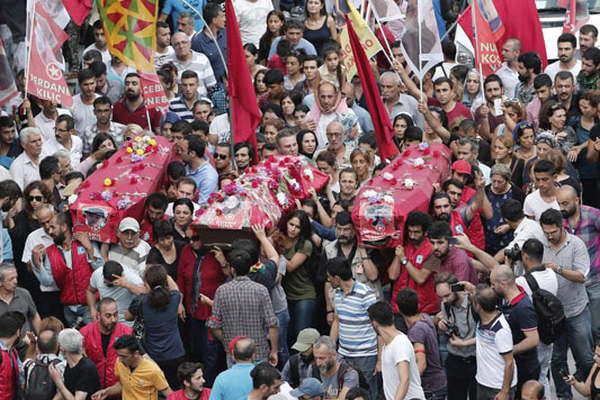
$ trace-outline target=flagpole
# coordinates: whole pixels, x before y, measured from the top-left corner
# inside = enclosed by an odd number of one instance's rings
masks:
[[[383,23],[380,22],[380,18],[375,8],[368,5],[368,9],[373,13],[376,23],[379,24],[379,28],[382,34],[384,41],[385,46],[388,52],[387,53],[384,49],[384,54],[386,58],[390,65],[391,66],[393,66],[393,54],[391,50],[391,47],[388,40],[387,41],[387,37],[383,28]],[[368,21],[366,20],[365,21],[367,24],[367,28],[368,26]],[[376,29],[375,32],[377,31]]]
[[[204,24],[204,26],[208,28],[207,31],[208,36],[212,39],[216,46],[219,55],[224,67],[226,73],[228,74],[227,62],[226,61],[223,55],[220,47],[215,36],[214,36],[212,31],[208,27],[208,25],[204,19],[202,13],[197,10],[186,0],[181,0],[184,4],[188,6],[196,15],[198,15]]]
[[[421,11],[420,2],[417,2],[417,16],[418,38],[418,44],[419,50],[418,61],[419,81],[421,97],[420,101],[424,101],[423,96],[423,75],[421,70],[422,68],[421,55],[422,57],[422,44]]]
[[[482,68],[482,64],[479,55],[478,57],[479,51],[479,39],[477,29],[477,25],[476,20],[478,11],[477,4],[477,0],[471,0],[471,13],[473,34],[475,51],[475,61],[478,65],[480,86],[481,95],[484,96],[484,78]]]
[[[24,73],[25,83],[25,87],[24,98],[28,97],[27,96],[29,84],[29,66],[31,51],[31,41],[33,26],[33,19],[35,14],[32,11],[32,7],[28,4],[32,4],[35,8],[35,0],[27,0],[27,4],[26,8],[27,12],[26,37],[25,43],[26,49],[26,61]]]

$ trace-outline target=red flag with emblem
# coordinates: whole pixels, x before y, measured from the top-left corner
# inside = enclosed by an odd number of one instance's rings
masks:
[[[72,98],[63,74],[64,65],[60,54],[61,46],[68,36],[53,20],[42,3],[34,0],[33,7],[33,14],[29,39],[29,51],[26,86],[27,92],[39,98],[48,100],[66,107],[72,106]]]

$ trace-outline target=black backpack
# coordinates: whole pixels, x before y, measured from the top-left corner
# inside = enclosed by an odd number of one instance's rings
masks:
[[[343,387],[345,374],[350,371],[353,370],[357,372],[359,380],[359,387],[368,391],[370,388],[368,381],[364,375],[361,370],[357,369],[352,366],[345,360],[341,360],[337,374],[338,380],[338,389],[340,392]],[[320,372],[318,368],[312,367],[313,377],[314,377],[321,381]]]
[[[541,342],[548,345],[554,342],[565,328],[566,319],[563,306],[560,300],[553,294],[546,290],[540,288],[537,282],[531,273],[526,273],[524,276],[532,292],[532,301],[538,320],[538,332]]]
[[[58,391],[52,379],[49,374],[48,367],[51,363],[55,366],[61,362],[60,358],[50,361],[48,357],[43,357],[41,360],[35,359],[25,367],[24,371],[26,380],[24,394],[24,398],[28,400],[52,400]]]

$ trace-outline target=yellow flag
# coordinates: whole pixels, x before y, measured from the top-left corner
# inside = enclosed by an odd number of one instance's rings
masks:
[[[348,6],[350,9],[348,16],[358,36],[368,58],[372,57],[383,49],[380,43],[368,26],[366,22],[361,16],[352,3],[352,1],[348,1]],[[342,57],[346,70],[346,77],[349,82],[357,72],[357,70],[351,46],[349,42],[348,29],[345,24],[341,32],[341,47]]]

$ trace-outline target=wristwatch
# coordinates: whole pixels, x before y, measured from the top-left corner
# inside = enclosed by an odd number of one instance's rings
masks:
[[[406,266],[408,264],[408,260],[405,256],[400,262],[401,262],[401,265]]]

